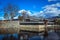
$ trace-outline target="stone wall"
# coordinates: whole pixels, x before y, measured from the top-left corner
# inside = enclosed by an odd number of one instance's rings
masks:
[[[21,30],[34,31],[43,31],[45,26],[43,25],[21,25],[20,26],[19,21],[4,21],[3,20],[2,25],[0,28],[1,31],[3,28],[3,32],[5,29],[6,33],[8,32],[9,33],[15,33],[20,31]]]
[[[0,24],[2,24],[0,27],[0,31],[2,32],[4,32],[4,29],[7,34],[7,32],[10,33],[14,33],[15,31],[15,33],[19,32],[20,28],[19,21],[4,21]],[[1,30],[2,30],[3,31],[1,31]]]

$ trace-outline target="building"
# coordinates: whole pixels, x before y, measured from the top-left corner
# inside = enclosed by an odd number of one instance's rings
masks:
[[[21,30],[31,31],[40,32],[45,30],[44,27],[45,29],[44,21],[40,21],[42,22],[30,19],[25,19],[25,21],[20,21],[17,19],[15,19],[11,21],[9,20],[4,20],[2,21],[1,19],[0,24],[1,24],[0,27],[0,31],[2,29],[7,30],[6,33],[8,30],[9,34],[10,32],[14,33],[15,31],[16,33],[20,31]],[[48,26],[52,26],[53,24],[53,22],[48,22]],[[11,31],[12,29],[13,31]],[[14,29],[15,30],[13,30],[13,29]]]
[[[20,22],[20,30],[32,31],[40,32],[45,30],[45,28],[44,30],[45,26],[44,22]],[[47,27],[49,26],[53,26],[54,23],[52,22],[48,22]]]

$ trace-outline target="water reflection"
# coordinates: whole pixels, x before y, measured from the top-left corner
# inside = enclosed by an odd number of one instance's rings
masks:
[[[37,36],[33,36],[29,38],[28,37],[26,34],[25,37],[21,36],[20,35],[20,39],[17,38],[19,38],[17,33],[13,34],[0,34],[0,40],[55,40],[59,40],[59,35],[55,32],[51,32],[51,31],[47,34],[49,35],[44,38],[44,36],[42,35]],[[28,38],[29,39],[27,39],[27,38]]]
[[[60,39],[58,34],[55,32],[49,32],[47,38],[46,36],[44,40],[59,40]]]
[[[0,40],[18,40],[18,34],[0,34]]]

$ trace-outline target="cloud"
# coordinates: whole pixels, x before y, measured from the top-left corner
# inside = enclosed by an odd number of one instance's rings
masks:
[[[4,17],[0,17],[0,20],[4,20]]]
[[[43,15],[43,11],[39,11],[41,12],[35,12],[31,15],[36,16],[38,17]]]
[[[45,17],[44,13],[43,12],[43,11],[36,12],[32,12],[28,10],[20,10],[19,13],[22,13],[23,11],[27,12],[25,13],[29,15],[29,16],[40,17]]]
[[[43,7],[44,10],[43,11],[45,16],[58,16],[59,13],[60,15],[60,8],[59,10],[60,4],[60,3],[56,3],[56,4],[47,5]]]
[[[26,12],[26,10],[22,9],[24,10],[19,10],[18,13]]]
[[[31,16],[32,14],[30,10],[23,10],[25,9],[19,11],[19,13],[27,12],[25,13]]]
[[[31,16],[42,17],[44,18],[49,17],[58,16],[60,13],[60,8],[59,10],[60,6],[60,3],[56,3],[56,4],[47,5],[41,8],[44,10],[38,12],[34,12],[32,13],[31,11],[27,10],[20,10],[19,13],[22,13],[24,11]]]
[[[36,12],[32,12],[29,10],[24,10],[24,9],[17,12],[22,13],[23,11],[27,13],[26,14],[30,15],[31,16],[37,16],[38,14],[42,15],[43,13],[43,11]]]
[[[32,16],[31,10],[30,12],[28,9],[27,14],[31,16]]]
[[[49,6],[52,7],[60,7],[60,3],[55,3],[57,4],[53,4],[44,6],[44,8],[49,7]]]
[[[16,19],[19,17],[17,16],[15,17],[13,18]]]
[[[43,18],[48,17],[58,16],[59,13],[60,15],[60,8],[59,10],[60,6],[60,3],[56,3],[56,4],[47,5],[42,8],[44,10],[37,12],[35,12],[31,15],[38,17],[45,17]]]
[[[60,3],[56,3],[56,4],[47,5],[41,8],[43,9],[43,10],[39,12],[36,12],[32,14],[34,16],[41,17],[41,16],[45,18],[56,16],[58,16],[60,13],[60,8],[59,10],[60,6]]]
[[[60,1],[60,0],[48,0],[48,2],[55,1]]]

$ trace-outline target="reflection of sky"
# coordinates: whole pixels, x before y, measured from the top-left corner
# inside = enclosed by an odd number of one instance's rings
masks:
[[[2,17],[3,15],[4,14],[2,9],[10,3],[14,5],[17,5],[21,11],[23,9],[28,10],[35,13],[35,12],[39,12],[44,10],[43,7],[47,5],[55,4],[60,2],[59,0],[58,1],[56,0],[0,0],[0,17]],[[60,8],[60,7],[59,6],[59,8]],[[44,16],[44,15],[43,14],[43,16]],[[1,19],[2,18],[0,18],[0,19]]]

